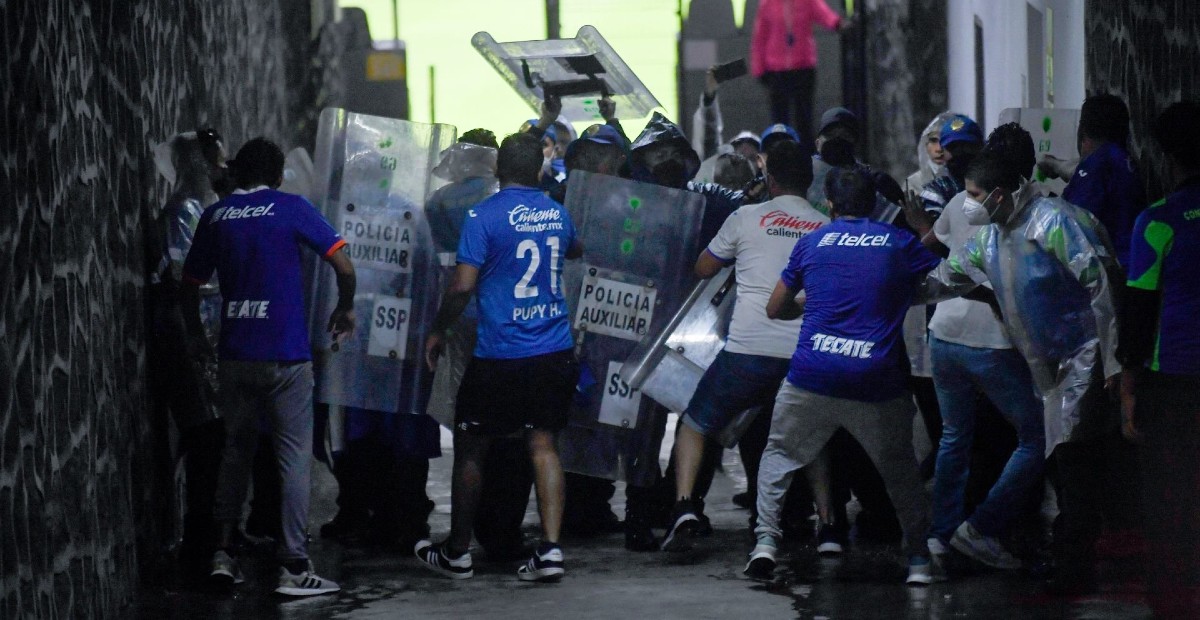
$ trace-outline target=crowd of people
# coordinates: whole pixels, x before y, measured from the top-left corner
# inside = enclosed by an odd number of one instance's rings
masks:
[[[1156,117],[1153,136],[1167,163],[1168,196],[1150,206],[1129,147],[1129,110],[1117,96],[1095,95],[1082,102],[1078,162],[1037,157],[1031,135],[1015,123],[985,134],[975,119],[947,111],[916,137],[920,165],[903,190],[894,178],[862,162],[860,119],[843,107],[825,111],[811,141],[784,122],[721,144],[716,80],[709,80],[690,136],[660,113],[631,141],[607,98],[600,105],[606,121],[576,135],[551,97],[540,115],[500,141],[485,128],[466,132],[431,173],[451,182],[429,197],[425,208],[446,286],[423,353],[435,385],[447,386],[454,399],[430,404],[430,417],[401,415],[385,424],[370,411],[346,411],[348,443],[332,460],[339,484],[339,513],[319,534],[348,544],[385,543],[412,549],[422,564],[454,579],[473,577],[472,536],[492,560],[524,559],[518,579],[553,582],[566,573],[561,536],[620,533],[631,551],[685,551],[712,530],[703,504],[723,449],[716,440],[744,410],[758,410],[738,442],[750,487],[733,500],[750,511],[755,540],[744,573],[771,581],[785,539],[811,540],[820,553],[844,554],[852,541],[901,541],[912,586],[952,577],[961,559],[998,570],[1032,569],[1054,593],[1079,594],[1096,589],[1096,540],[1121,519],[1140,525],[1155,569],[1146,571],[1151,602],[1163,614],[1185,617],[1200,604],[1199,331],[1200,103],[1175,103]],[[251,139],[227,163],[219,134],[207,130],[174,137],[161,159],[177,189],[162,216],[161,261],[153,272],[155,358],[188,462],[183,554],[219,581],[241,583],[242,509],[253,476],[259,533],[275,539],[280,567],[278,593],[300,596],[338,591],[338,585],[316,574],[307,554],[310,471],[314,445],[313,360],[305,303],[305,247],[335,270],[337,303],[327,326],[335,341],[355,330],[355,269],[339,234],[304,197],[280,191],[285,155],[268,139]],[[576,171],[631,179],[705,197],[699,255],[683,257],[701,280],[733,266],[738,292],[726,342],[680,415],[668,469],[652,486],[629,484],[624,521],[611,512],[612,482],[563,471],[557,442],[582,376],[562,277],[565,261],[588,256],[565,202]],[[441,543],[429,539],[428,459],[439,455],[436,418],[454,429],[451,530]],[[1144,495],[1128,515],[1117,515],[1103,477],[1118,464]],[[524,549],[520,528],[531,487],[535,489],[543,536],[534,550]],[[921,463],[914,450],[914,416],[918,411],[935,450]],[[1042,498],[1048,481],[1057,499],[1051,534],[1042,537]],[[514,226],[510,212],[517,208],[541,226]],[[1056,196],[1038,177],[1067,181]],[[852,523],[846,507],[852,495],[862,507]]]

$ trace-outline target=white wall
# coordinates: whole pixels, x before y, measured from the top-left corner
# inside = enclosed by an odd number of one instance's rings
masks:
[[[972,116],[976,116],[976,95],[974,37],[976,19],[982,24],[984,47],[984,118],[976,119],[987,132],[996,126],[999,114],[1004,109],[1012,107],[1050,107],[1079,108],[1084,97],[1084,0],[948,0],[949,103],[952,110]],[[1042,85],[1042,100],[1030,101],[1028,79],[1030,57],[1027,22],[1027,6],[1042,13],[1043,28],[1047,34],[1053,33],[1041,47],[1053,42],[1053,103],[1046,100],[1050,92],[1048,85]],[[1046,8],[1053,12],[1053,30],[1046,29]]]

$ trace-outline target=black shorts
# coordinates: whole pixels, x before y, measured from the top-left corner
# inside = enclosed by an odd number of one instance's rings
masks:
[[[505,436],[524,429],[559,431],[566,426],[570,405],[580,374],[580,366],[571,349],[526,358],[508,359],[489,359],[473,357],[465,370],[457,397],[455,424],[457,430],[481,436]]]

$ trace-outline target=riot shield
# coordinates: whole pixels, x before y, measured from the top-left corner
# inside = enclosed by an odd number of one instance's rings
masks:
[[[662,105],[593,26],[582,26],[574,39],[507,42],[498,42],[487,32],[476,33],[472,38],[472,45],[535,111],[539,111],[546,94],[558,94],[562,102],[562,115],[574,124],[604,122],[599,110],[599,99],[606,94],[612,98],[625,118],[645,118]]]
[[[630,484],[649,484],[657,474],[658,452],[666,412],[620,380],[620,367],[643,339],[662,330],[680,308],[694,282],[692,266],[699,249],[699,235],[705,199],[699,194],[578,171],[572,173],[565,204],[580,232],[585,254],[583,261],[570,261],[564,271],[564,284],[571,311],[583,376],[567,429],[559,436],[564,469],[593,476],[618,480],[623,475]]]
[[[423,360],[423,343],[438,304],[438,268],[431,233],[423,207],[433,181],[430,173],[437,161],[437,154],[455,140],[455,128],[448,125],[431,125],[327,109],[322,114],[318,135],[315,192],[319,209],[347,242],[346,250],[356,269],[357,285],[354,306],[359,323],[354,333],[341,345],[332,343],[324,327],[336,303],[336,277],[330,268],[318,268],[311,320],[318,402],[355,407],[376,411],[423,414],[432,380]]]
[[[672,411],[684,412],[704,373],[725,345],[736,297],[735,274],[733,267],[727,267],[716,275],[697,284],[680,309],[663,329],[640,343],[622,366],[620,372],[621,380]],[[753,417],[752,410],[736,418],[717,439],[727,447],[733,447]]]
[[[495,175],[496,149],[460,142],[441,152],[441,160],[433,172],[434,176],[451,182],[435,191],[427,198],[426,211],[439,261],[441,281],[438,290],[445,290],[451,280],[455,268],[457,248],[463,222],[469,209],[498,191],[498,181]],[[432,392],[425,412],[448,429],[453,427],[457,394],[462,378],[475,346],[477,323],[475,300],[473,298],[462,315],[447,335],[445,349],[433,377]]]

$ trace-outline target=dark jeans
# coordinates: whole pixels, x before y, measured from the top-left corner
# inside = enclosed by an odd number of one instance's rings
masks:
[[[428,517],[435,505],[426,495],[429,467],[429,459],[399,456],[390,446],[369,438],[352,441],[337,459],[334,471],[339,487],[337,501],[340,516],[345,513],[368,523],[375,540],[382,542],[399,542],[406,545],[429,536]]]
[[[800,144],[811,149],[814,137],[812,126],[816,72],[815,68],[786,71],[764,73],[760,81],[768,88],[770,100],[772,123],[782,123],[790,125],[797,130],[801,137]]]
[[[1058,496],[1059,513],[1054,522],[1052,551],[1057,568],[1066,573],[1090,575],[1094,569],[1095,545],[1103,529],[1102,495],[1105,464],[1103,441],[1068,441],[1057,446],[1052,455],[1051,478]]]
[[[1146,516],[1144,520],[1148,546],[1148,553],[1153,569],[1148,571],[1148,599],[1158,618],[1200,618],[1200,377],[1169,376],[1147,371],[1140,377],[1137,392],[1136,423],[1145,440],[1139,451],[1142,465],[1144,501]]]

